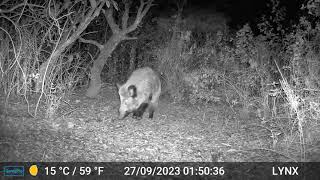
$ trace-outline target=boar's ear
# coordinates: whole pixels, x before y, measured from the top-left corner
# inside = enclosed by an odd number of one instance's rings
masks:
[[[120,88],[122,86],[118,83],[116,83],[116,86],[119,91]]]
[[[129,96],[133,98],[137,97],[137,90],[136,86],[132,85],[131,84],[128,88],[128,90]]]

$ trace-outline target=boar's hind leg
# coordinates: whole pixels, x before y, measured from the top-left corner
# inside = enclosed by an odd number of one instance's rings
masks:
[[[148,106],[148,103],[142,103],[139,107],[138,109],[133,112],[133,117],[137,119],[141,119],[144,113]]]

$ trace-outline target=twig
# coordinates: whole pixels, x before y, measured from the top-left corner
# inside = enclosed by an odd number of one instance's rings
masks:
[[[57,119],[61,117],[63,117],[67,115],[72,113],[73,112],[79,108],[74,108],[74,109],[65,113],[61,115],[56,118]]]

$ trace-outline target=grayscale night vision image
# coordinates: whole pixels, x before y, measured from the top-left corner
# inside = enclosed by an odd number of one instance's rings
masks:
[[[74,176],[104,177],[104,179],[133,178],[209,179],[218,177],[224,179],[311,179],[320,177],[320,0],[45,0],[0,0],[0,176],[5,178],[9,176],[30,176],[67,178]]]

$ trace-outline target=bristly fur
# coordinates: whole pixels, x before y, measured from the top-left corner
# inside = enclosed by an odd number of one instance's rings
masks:
[[[149,113],[149,118],[153,118],[154,112],[158,105],[159,98],[161,91],[161,84],[160,80],[158,76],[152,69],[148,67],[143,67],[145,68],[140,68],[134,71],[129,78],[125,84],[121,85],[117,85],[121,103],[119,110],[119,118],[121,119],[125,118],[128,114],[133,113],[134,118],[141,118],[147,109]]]

